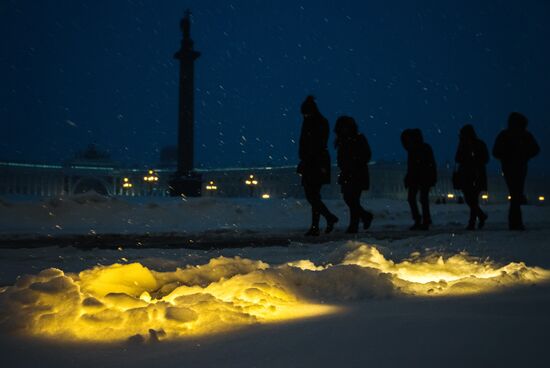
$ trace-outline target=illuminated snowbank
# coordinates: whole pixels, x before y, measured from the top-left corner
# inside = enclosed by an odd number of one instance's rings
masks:
[[[536,267],[528,267],[522,262],[514,262],[503,266],[499,266],[487,260],[483,261],[461,253],[445,258],[439,255],[429,255],[422,257],[418,254],[412,254],[410,259],[397,263],[387,259],[381,254],[377,248],[362,244],[346,255],[343,264],[350,264],[373,268],[391,275],[394,285],[407,294],[422,295],[450,295],[479,293],[493,291],[499,288],[550,280],[550,271]]]
[[[0,324],[3,329],[38,336],[95,341],[146,340],[169,339],[193,335],[217,333],[241,326],[313,317],[338,312],[339,308],[331,305],[341,304],[346,300],[356,300],[368,298],[384,298],[400,295],[447,295],[489,292],[503,287],[540,282],[550,279],[550,271],[514,263],[501,267],[460,254],[445,259],[437,256],[420,257],[414,254],[411,259],[398,263],[386,259],[375,247],[363,244],[351,244],[342,261],[334,265],[316,265],[308,260],[301,260],[278,266],[271,266],[264,262],[238,258],[217,258],[204,265],[191,266],[171,272],[156,272],[137,263],[122,265],[99,266],[76,274],[69,274],[57,269],[47,269],[36,275],[22,276],[14,286],[4,288],[0,294]]]
[[[76,274],[67,274],[57,269],[47,269],[36,275],[28,275],[19,279],[13,287],[5,288],[0,295],[0,315],[2,325],[17,331],[24,331],[33,335],[73,339],[111,341],[133,338],[139,341],[145,338],[159,339],[219,332],[238,326],[310,317],[332,312],[337,308],[307,302],[298,298],[275,272],[268,270],[269,266],[262,262],[236,258],[220,258],[213,259],[206,265],[189,267],[172,272],[155,272],[137,263],[122,265],[99,266]]]

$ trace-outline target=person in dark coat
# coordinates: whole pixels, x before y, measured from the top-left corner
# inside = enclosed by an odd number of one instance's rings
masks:
[[[509,230],[525,230],[523,222],[521,210],[521,206],[525,201],[524,188],[528,165],[528,161],[540,152],[540,148],[532,134],[527,131],[528,119],[523,115],[517,112],[513,112],[509,115],[508,122],[508,128],[500,132],[496,139],[493,149],[493,156],[501,161],[503,175],[509,190],[510,199],[509,218]]]
[[[327,120],[321,114],[313,97],[309,95],[301,105],[301,112],[303,116],[303,121],[299,144],[299,157],[300,161],[298,166],[297,171],[301,176],[306,198],[310,204],[312,209],[312,224],[305,236],[315,236],[319,235],[319,222],[321,214],[325,219],[327,224],[325,233],[330,233],[338,221],[337,217],[331,213],[322,201],[321,196],[321,187],[325,184],[330,184],[331,174],[330,156],[327,147],[329,135],[329,125]]]
[[[404,181],[405,188],[408,188],[408,201],[410,206],[414,224],[410,229],[413,230],[428,230],[431,224],[431,220],[429,204],[429,192],[431,187],[435,186],[437,179],[437,172],[435,160],[431,146],[425,143],[420,129],[406,129],[401,136],[402,145],[408,153],[407,172]],[[417,195],[420,194],[420,201],[422,208],[422,216],[420,215],[417,202]]]
[[[487,192],[487,181],[486,166],[489,160],[489,154],[485,143],[478,138],[472,125],[466,124],[460,131],[460,138],[454,161],[458,164],[457,173],[461,189],[463,193],[465,202],[470,207],[470,215],[467,230],[475,230],[476,220],[479,220],[478,229],[482,229],[488,216],[482,211],[479,205],[479,197],[482,192]]]
[[[363,190],[368,190],[370,186],[370,182],[368,164],[371,158],[371,150],[368,142],[365,136],[359,133],[357,125],[353,118],[346,116],[341,116],[337,121],[334,130],[336,135],[335,146],[337,150],[337,160],[340,171],[338,182],[341,186],[341,190],[343,194],[344,200],[349,208],[350,214],[350,222],[346,233],[357,233],[360,220],[363,222],[364,229],[368,229],[374,216],[360,205],[360,197]]]

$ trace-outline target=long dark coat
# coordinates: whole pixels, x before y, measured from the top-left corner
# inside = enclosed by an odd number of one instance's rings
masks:
[[[299,154],[300,162],[296,171],[302,175],[302,185],[318,185],[329,184],[331,179],[331,173],[330,156],[327,147],[329,135],[329,125],[327,120],[320,114],[316,114],[305,117],[303,123],[300,137],[299,148]]]
[[[370,180],[368,164],[372,155],[370,146],[366,138],[363,134],[358,134],[353,137],[340,141],[338,145],[337,156],[338,167],[340,168],[340,173],[338,178],[338,182],[341,186],[343,191],[350,189],[368,190],[370,187]]]
[[[540,148],[533,135],[524,128],[518,128],[512,129],[508,128],[499,133],[495,142],[493,149],[493,156],[501,161],[503,172],[508,173],[521,172],[526,171],[528,160],[534,157],[540,152]]]
[[[469,142],[461,142],[458,147],[455,157],[455,161],[458,165],[458,172],[461,188],[465,192],[475,191],[476,192],[487,191],[487,181],[486,166],[489,160],[489,156],[486,144],[479,139],[475,139]]]
[[[408,150],[407,173],[405,179],[405,186],[408,188],[427,188],[435,186],[437,179],[437,169],[432,147],[426,143],[422,142],[417,142]]]

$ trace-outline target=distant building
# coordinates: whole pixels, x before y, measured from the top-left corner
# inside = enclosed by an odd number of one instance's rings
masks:
[[[135,168],[122,167],[105,156],[95,156],[89,151],[76,157],[62,165],[0,161],[0,196],[21,196],[50,197],[79,194],[91,191],[110,196],[168,196],[170,191],[170,176],[174,171],[174,167],[160,165],[149,168]],[[203,176],[202,196],[276,198],[303,198],[303,190],[294,165],[281,167],[254,167],[211,169],[198,170]],[[406,167],[398,163],[383,162],[371,164],[371,189],[366,193],[366,198],[375,198],[406,199],[406,193],[403,182]],[[433,200],[457,201],[461,193],[453,190],[451,181],[452,169],[440,167],[438,175],[438,185],[430,192]],[[492,202],[505,202],[508,195],[504,181],[499,172],[489,173],[489,187],[488,200]],[[526,194],[532,202],[545,195],[548,183],[545,177],[536,177],[534,173],[528,178]],[[334,166],[332,184],[323,188],[324,198],[341,198],[340,191],[336,178],[338,169]]]

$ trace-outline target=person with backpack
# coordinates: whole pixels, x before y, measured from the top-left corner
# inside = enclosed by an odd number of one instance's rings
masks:
[[[503,175],[509,190],[510,202],[508,221],[510,230],[525,230],[520,206],[526,202],[524,193],[524,189],[528,166],[528,161],[540,153],[540,147],[532,134],[527,130],[528,120],[523,114],[517,112],[513,112],[509,115],[508,122],[508,127],[499,133],[493,147],[493,156],[501,161]]]
[[[337,151],[337,161],[340,171],[338,179],[345,202],[349,208],[350,218],[349,226],[346,231],[348,233],[357,233],[360,220],[363,224],[364,229],[368,229],[373,219],[373,214],[367,211],[361,206],[360,199],[362,191],[370,189],[370,181],[368,164],[371,158],[371,150],[368,142],[366,138],[363,134],[359,133],[357,125],[354,119],[348,116],[340,116],[337,121],[334,130],[336,135],[335,144]]]

